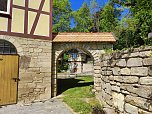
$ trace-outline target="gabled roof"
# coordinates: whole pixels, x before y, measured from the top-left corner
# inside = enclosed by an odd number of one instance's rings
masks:
[[[116,39],[114,35],[112,34],[114,33],[107,32],[103,32],[101,33],[59,33],[57,34],[53,33],[53,42],[114,42],[112,43],[116,42]]]

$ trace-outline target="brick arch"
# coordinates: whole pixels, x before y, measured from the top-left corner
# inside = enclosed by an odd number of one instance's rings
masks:
[[[104,54],[103,47],[102,48],[101,43],[94,43],[96,42],[88,43],[77,43],[71,42],[73,43],[54,43],[53,46],[53,50],[52,65],[53,69],[52,67],[52,97],[55,96],[56,96],[57,92],[57,61],[60,56],[66,51],[70,50],[71,49],[77,49],[77,48],[84,51],[85,52],[91,56],[94,62],[93,64],[94,66],[94,86],[99,86],[99,82],[98,84],[97,80],[96,76],[97,78],[100,72],[99,71],[100,66],[99,68],[98,65],[99,67],[100,56],[103,52]]]
[[[21,57],[23,54],[23,49],[21,45],[17,40],[16,38],[9,36],[4,36],[0,37],[2,40],[5,40],[13,44],[15,47],[17,51],[17,55],[18,53]]]

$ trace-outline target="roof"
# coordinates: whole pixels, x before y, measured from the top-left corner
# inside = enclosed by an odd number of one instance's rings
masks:
[[[113,33],[109,32],[103,32],[101,33],[61,33],[55,34],[54,32],[53,37],[53,42],[116,42],[115,35],[114,37]]]

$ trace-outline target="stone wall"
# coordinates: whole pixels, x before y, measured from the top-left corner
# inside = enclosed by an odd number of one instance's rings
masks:
[[[113,45],[113,44],[108,43],[94,42],[69,42],[65,43],[61,42],[54,42],[52,48],[53,46],[52,57],[52,89],[51,87],[52,91],[52,96],[56,96],[57,92],[57,68],[58,66],[57,61],[60,56],[66,51],[73,49],[77,49],[81,50],[91,56],[94,62],[94,69],[95,67],[94,72],[95,72],[94,75],[95,79],[97,78],[99,74],[98,75],[98,71],[97,71],[95,66],[99,66],[100,56],[101,54],[105,53],[104,49],[111,49]],[[97,81],[96,79],[94,82],[94,84],[95,88],[99,88],[100,86]]]
[[[31,103],[32,102],[41,101],[49,99],[51,96],[51,53],[52,45],[51,41],[47,40],[33,39],[27,38],[15,37],[3,35],[1,35],[0,38],[8,41],[12,43],[16,48],[20,57],[19,68],[19,78],[20,80],[18,86],[18,103],[27,104]]]
[[[100,84],[100,88],[95,88],[98,92],[98,97],[104,104],[105,102],[105,109],[108,113],[109,114],[116,114],[114,113],[123,114],[152,114],[152,47],[141,47],[143,48],[130,49],[123,51],[105,55],[102,55],[101,60],[100,69],[100,76],[98,79],[98,83]]]

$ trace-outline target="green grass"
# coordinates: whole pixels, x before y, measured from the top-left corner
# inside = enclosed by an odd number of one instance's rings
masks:
[[[65,90],[62,93],[63,97],[63,101],[72,108],[74,112],[76,112],[80,114],[88,114],[92,111],[92,107],[101,107],[100,103],[95,99],[95,94],[91,91],[93,88],[93,77],[89,76],[86,76],[82,77],[78,77],[74,79],[69,79],[69,83],[68,80],[64,81],[63,85],[61,90]],[[70,88],[67,87],[69,86]]]

